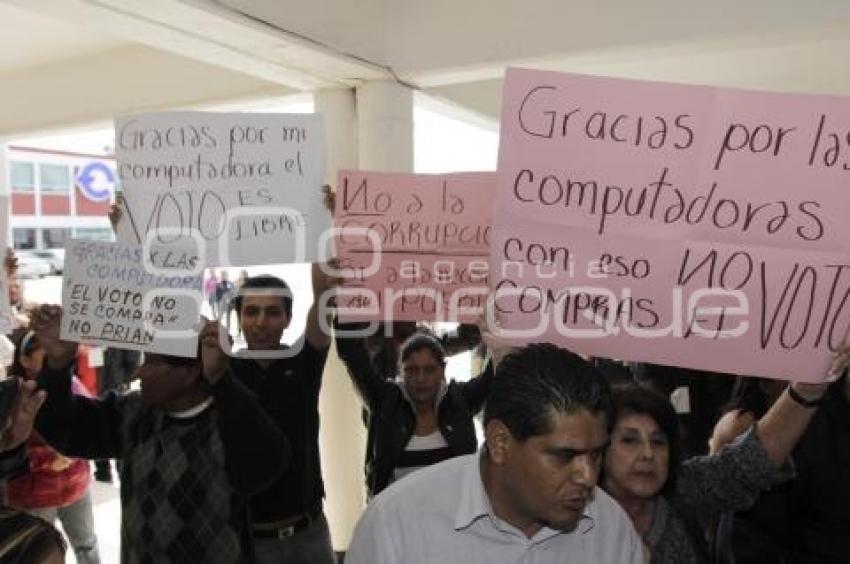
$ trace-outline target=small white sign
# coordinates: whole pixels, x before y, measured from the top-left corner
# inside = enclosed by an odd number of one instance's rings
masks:
[[[154,246],[144,249],[137,245],[96,241],[71,240],[66,248],[62,301],[63,307],[61,339],[106,347],[145,351],[191,358],[197,354],[198,328],[202,298],[202,261],[196,252]]]

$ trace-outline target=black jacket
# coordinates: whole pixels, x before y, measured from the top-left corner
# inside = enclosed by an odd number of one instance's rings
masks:
[[[84,458],[120,458],[122,520],[121,525],[121,562],[254,562],[248,507],[248,497],[263,490],[281,474],[290,458],[290,445],[283,433],[261,408],[255,395],[228,373],[208,388],[214,402],[200,414],[184,418],[171,417],[164,410],[145,406],[138,391],[120,395],[112,391],[95,400],[71,394],[72,365],[56,371],[45,365],[39,375],[39,385],[47,391],[47,399],[37,415],[36,428],[48,443],[66,456]]]
[[[731,539],[721,539],[721,543],[732,543],[727,549],[734,553],[734,560],[727,558],[725,562],[733,561],[738,564],[850,564],[850,484],[847,479],[850,469],[850,404],[842,388],[843,381],[830,387],[819,408],[793,453],[796,475],[793,480],[776,486],[761,496],[756,506],[746,512],[736,514],[732,530],[723,530]]]
[[[14,449],[4,452],[0,456],[0,481],[11,478],[27,470],[25,445],[22,445]]]
[[[376,495],[389,485],[399,458],[405,449],[416,428],[416,417],[412,406],[397,383],[384,379],[370,362],[364,340],[359,338],[336,337],[338,354],[345,364],[354,385],[369,411],[367,448],[365,466],[367,488],[370,496]],[[489,361],[483,373],[467,382],[452,381],[444,388],[438,401],[437,420],[439,429],[448,444],[453,456],[475,453],[478,445],[472,417],[482,408],[494,376],[493,364]],[[337,324],[338,328],[351,330],[360,324]]]

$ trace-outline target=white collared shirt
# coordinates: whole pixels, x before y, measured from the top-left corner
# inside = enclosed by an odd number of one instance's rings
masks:
[[[519,530],[495,516],[480,475],[479,453],[455,458],[426,468],[392,485],[373,500],[358,523],[346,557],[347,564],[642,564],[643,556],[640,541],[628,517],[616,502],[598,488],[574,531],[562,532],[544,527],[529,539]]]

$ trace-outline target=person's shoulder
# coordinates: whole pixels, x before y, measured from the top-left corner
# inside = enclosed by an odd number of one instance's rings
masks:
[[[470,454],[449,459],[418,470],[393,483],[373,499],[371,503],[377,503],[385,511],[393,511],[396,507],[408,512],[410,507],[416,507],[419,515],[428,510],[441,510],[455,507],[465,483],[464,479],[472,466],[477,469],[477,454]]]
[[[585,528],[584,532],[588,534],[588,542],[596,562],[617,564],[642,562],[644,560],[641,542],[631,520],[616,500],[600,488],[596,487],[593,499],[586,510],[586,514],[590,515],[593,520],[592,526]]]
[[[291,345],[281,345],[282,356],[274,361],[273,365],[277,370],[288,369],[296,369],[301,370],[314,367],[318,364],[323,362],[327,355],[327,349],[319,350],[314,348],[303,336]]]
[[[629,530],[634,530],[630,519],[619,503],[600,487],[595,487],[594,498],[590,505],[590,512],[596,522],[595,525],[608,528],[613,526],[620,527],[625,527]]]
[[[153,409],[144,404],[140,391],[136,390],[122,393],[112,390],[100,397],[111,397],[116,408],[125,422],[129,422],[153,414]]]
[[[289,352],[286,356],[275,361],[275,366],[285,369],[294,369],[300,372],[305,370],[309,373],[321,373],[324,368],[328,353],[329,348],[317,349],[311,345],[307,339],[303,335],[291,345],[284,347]]]

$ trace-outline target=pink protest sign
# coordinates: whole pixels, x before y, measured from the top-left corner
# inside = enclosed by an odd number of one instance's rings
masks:
[[[442,175],[340,171],[336,199],[335,219],[337,251],[345,282],[337,291],[338,314],[342,320],[429,321],[474,321],[484,305],[488,291],[488,260],[491,217],[496,173],[462,173]]]
[[[736,373],[811,381],[823,379],[832,352],[843,342],[850,324],[850,224],[844,217],[850,206],[850,100],[836,97],[778,94],[624,80],[515,69],[506,75],[501,130],[498,189],[491,249],[491,286],[499,291],[496,305],[506,337],[516,342],[552,341],[586,354]]]

